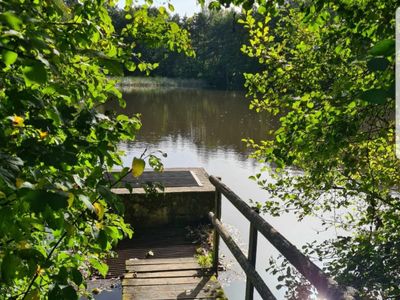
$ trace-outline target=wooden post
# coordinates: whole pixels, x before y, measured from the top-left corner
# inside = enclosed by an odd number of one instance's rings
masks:
[[[214,228],[213,239],[213,268],[216,275],[217,276],[218,276],[219,256],[219,235],[218,231]],[[221,217],[221,192],[216,189],[215,196],[215,215],[220,221]]]
[[[249,240],[248,250],[248,254],[247,258],[251,266],[255,268],[256,265],[257,247],[258,231],[250,221]],[[246,279],[246,288],[245,299],[248,300],[253,300],[254,296],[254,287],[248,277]],[[253,208],[258,214],[259,212],[256,208]]]
[[[242,252],[240,248],[233,239],[229,233],[222,224],[211,211],[209,217],[216,230],[218,231],[221,237],[224,241],[226,245],[242,268],[246,275],[252,283],[259,293],[263,300],[276,300],[275,296],[272,293],[256,270],[251,266],[246,257]]]

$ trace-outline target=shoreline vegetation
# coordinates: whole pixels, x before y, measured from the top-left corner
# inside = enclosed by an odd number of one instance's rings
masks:
[[[124,92],[128,92],[133,91],[147,89],[149,90],[161,88],[171,89],[178,88],[188,88],[199,89],[214,88],[205,81],[200,79],[183,79],[179,78],[157,77],[131,77],[122,77],[117,79],[118,81],[116,85],[117,88]]]
[[[194,51],[195,55],[188,56],[181,52],[171,52],[169,46],[155,47],[151,40],[138,43],[137,49],[141,54],[140,61],[144,64],[152,65],[156,62],[157,66],[151,70],[152,77],[171,78],[179,80],[188,78],[203,80],[210,88],[225,90],[244,90],[245,73],[261,72],[259,61],[242,53],[241,48],[249,40],[249,33],[238,21],[246,17],[241,13],[231,10],[212,11],[205,9],[189,18],[176,15],[164,16],[181,28],[190,38],[190,45],[189,49]],[[115,31],[121,33],[126,26],[130,26],[131,20],[124,17],[126,13],[122,10],[111,10],[111,17]],[[124,76],[143,76],[143,71],[139,68],[123,68]],[[158,8],[152,7],[148,9],[148,15],[158,15]],[[261,17],[254,12],[254,16],[258,21],[262,21]],[[171,84],[162,82],[159,86],[166,86],[170,88]],[[189,87],[193,87],[190,80]],[[186,83],[182,85],[187,88]],[[133,16],[136,11],[132,11]],[[147,85],[146,81],[143,85]]]

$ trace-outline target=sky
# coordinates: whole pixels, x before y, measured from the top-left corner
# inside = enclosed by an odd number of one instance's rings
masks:
[[[162,5],[166,6],[169,2],[173,5],[175,9],[174,13],[176,13],[180,15],[181,16],[185,16],[185,15],[189,17],[193,15],[193,14],[201,11],[200,6],[197,2],[196,0],[168,0],[170,1],[162,0],[154,0],[154,6],[158,6]],[[123,0],[119,0],[118,5],[121,7],[123,7],[125,1]],[[138,1],[141,5],[144,1]]]

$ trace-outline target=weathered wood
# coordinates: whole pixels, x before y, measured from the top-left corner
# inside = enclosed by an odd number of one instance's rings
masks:
[[[251,266],[246,257],[242,252],[240,248],[235,242],[231,236],[221,223],[211,211],[209,216],[215,228],[219,233],[221,237],[240,265],[245,272],[247,276],[251,281],[263,299],[272,300],[276,299],[263,280],[256,270]]]
[[[132,188],[141,188],[145,184],[150,183],[161,183],[165,187],[196,187],[200,186],[190,169],[186,170],[167,170],[163,172],[147,171],[143,172],[141,176],[137,178],[130,174],[128,174],[114,187],[119,188],[124,188],[127,183],[131,185]],[[105,178],[111,183],[115,182],[115,180],[112,173],[106,173]]]
[[[174,264],[167,264],[149,265],[127,266],[126,265],[126,270],[130,272],[137,272],[135,273],[144,272],[150,272],[163,271],[184,270],[201,270],[202,268],[195,262],[186,262],[188,263]]]
[[[217,178],[211,175],[208,180],[234,205],[273,246],[317,289],[320,295],[328,299],[336,300],[343,299],[349,300],[358,299],[357,291],[353,288],[349,287],[340,287],[337,282],[328,276],[307,257],[303,254],[274,228],[253,210],[237,195]]]
[[[258,231],[257,230],[253,225],[254,224],[250,223],[249,236],[248,254],[247,258],[249,262],[250,265],[255,269],[256,264],[257,244]],[[254,287],[250,279],[247,276],[246,284],[245,300],[253,300],[254,296]]]
[[[216,275],[218,275],[219,255],[219,235],[217,230],[214,230],[213,237],[213,269]],[[220,218],[221,220],[221,208],[222,210],[221,203],[221,194],[222,193],[217,190],[216,189],[215,196],[215,214],[219,220]]]
[[[133,278],[164,278],[185,277],[194,277],[211,276],[213,272],[205,270],[192,270],[180,271],[182,270],[169,271],[151,272],[145,273],[141,272],[137,273],[128,273],[124,274],[124,278],[128,279]]]
[[[211,281],[204,281],[197,285],[189,284],[163,285],[155,286],[132,286],[124,287],[123,292],[123,300],[132,300],[136,299],[140,300],[169,299],[189,299],[206,297],[215,299],[219,285],[217,282]]]
[[[200,283],[204,278],[208,278],[209,279],[211,277],[194,277],[188,276],[186,277],[175,277],[153,278],[139,278],[127,279],[123,279],[122,283],[124,287],[133,286],[139,286],[160,285],[165,285],[188,284],[194,284],[196,285]]]
[[[162,264],[170,264],[191,263],[197,263],[194,257],[185,257],[181,258],[170,258],[152,259],[154,258],[146,259],[131,259],[126,261],[126,265],[128,266],[139,265],[152,265],[157,264],[155,265]]]
[[[109,268],[109,277],[118,277],[124,274],[126,269],[126,261],[137,263],[135,262],[139,261],[132,258],[144,259],[149,250],[152,250],[154,254],[154,258],[149,258],[143,261],[169,258],[186,258],[188,257],[193,260],[193,258],[199,245],[184,237],[188,232],[183,228],[175,228],[167,227],[165,228],[150,229],[143,231],[137,230],[132,239],[120,242],[117,249],[118,257],[114,258],[108,260]]]
[[[194,257],[189,258],[128,260],[126,268],[131,272],[126,274],[122,280],[123,300],[146,300],[191,299],[214,300],[221,296],[222,289],[215,277],[210,274],[210,270],[201,268]]]

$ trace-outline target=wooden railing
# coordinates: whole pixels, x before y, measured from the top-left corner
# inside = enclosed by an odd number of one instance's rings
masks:
[[[210,175],[209,180],[216,187],[215,206],[215,212],[210,212],[209,216],[214,228],[214,245],[213,252],[214,261],[213,265],[216,273],[218,269],[219,245],[219,237],[221,237],[244,271],[247,277],[246,286],[246,300],[253,300],[254,287],[263,299],[276,299],[261,277],[255,269],[257,246],[257,233],[259,232],[294,266],[316,289],[320,295],[328,300],[352,300],[359,299],[357,291],[351,287],[342,287],[333,279],[327,275],[316,265],[259,215],[257,211],[252,208],[216,177]],[[246,257],[220,221],[221,217],[221,193],[250,221],[250,229],[248,255]]]

